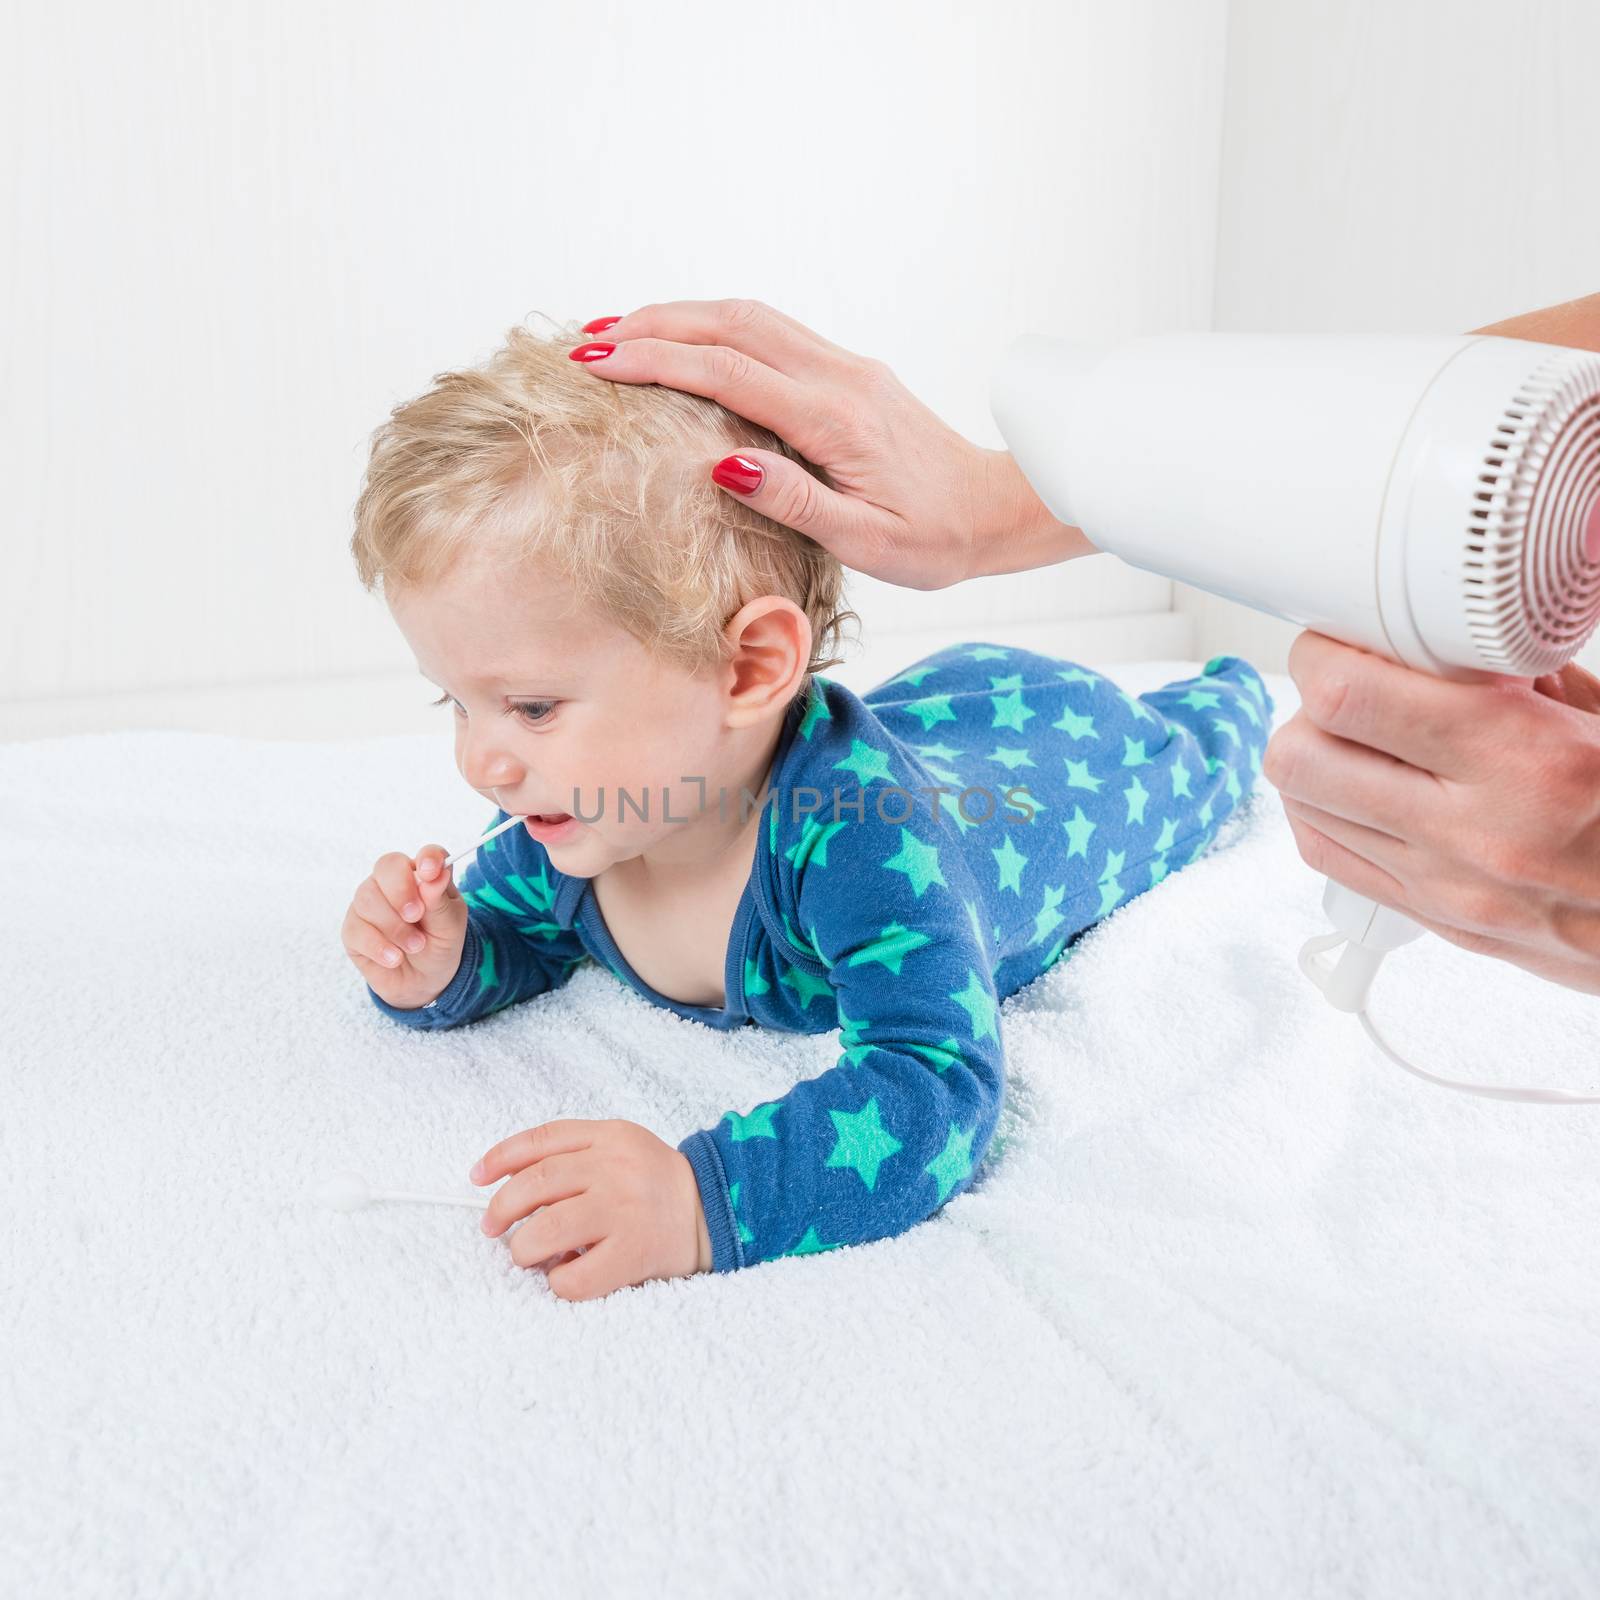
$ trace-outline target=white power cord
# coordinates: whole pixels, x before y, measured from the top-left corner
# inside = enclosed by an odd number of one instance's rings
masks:
[[[1429,1073],[1404,1060],[1381,1036],[1366,1010],[1364,985],[1360,1004],[1340,1007],[1353,1010],[1374,1044],[1399,1067],[1426,1081],[1461,1092],[1494,1099],[1540,1103],[1589,1104],[1600,1103],[1600,1095],[1586,1095],[1551,1089],[1528,1089],[1479,1085],[1452,1080]],[[1361,947],[1340,931],[1311,938],[1298,952],[1301,969],[1325,994],[1329,994],[1329,981],[1338,969],[1318,959],[1325,952],[1348,943],[1359,952]],[[1365,977],[1367,983],[1383,956],[1378,953]]]

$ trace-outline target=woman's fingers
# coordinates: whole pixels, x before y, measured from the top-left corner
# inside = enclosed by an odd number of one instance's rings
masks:
[[[1534,686],[1539,693],[1577,710],[1591,714],[1600,714],[1600,679],[1585,670],[1575,662],[1570,662],[1557,673],[1544,675],[1536,680]]]
[[[1506,706],[1516,707],[1517,680],[1505,679],[1497,686],[1443,680],[1307,629],[1292,641],[1286,665],[1301,694],[1304,715],[1325,733],[1386,754],[1426,774],[1469,782],[1477,781],[1503,764],[1504,726],[1499,719]]]
[[[677,344],[648,337],[618,344],[610,357],[588,364],[618,382],[656,383],[706,396],[778,435],[811,461],[836,460],[842,442],[861,426],[849,402],[825,387],[801,388],[793,379],[738,351],[719,345]],[[841,494],[790,458],[772,451],[743,449],[730,454],[711,473],[720,486],[764,515],[811,538],[850,565],[874,573],[904,530],[900,518],[863,495]]]
[[[823,465],[860,427],[859,411],[848,398],[863,391],[882,365],[835,345],[763,303],[749,300],[675,302],[648,306],[626,316],[583,350],[614,343],[611,354],[581,362],[598,376],[626,383],[657,383],[707,397],[776,434],[809,459]]]
[[[861,357],[829,341],[796,320],[757,300],[736,298],[712,301],[680,301],[649,305],[627,314],[595,337],[606,341],[663,340],[682,344],[727,346],[791,378],[835,377],[846,383],[854,367],[862,364]]]
[[[609,355],[582,362],[588,370],[613,381],[641,384],[656,383],[707,397],[773,432],[810,457],[827,439],[816,413],[825,408],[814,385],[810,390],[777,368],[730,346],[683,343],[652,337],[619,342]]]
[[[787,457],[765,450],[743,447],[713,466],[711,476],[719,486],[763,515],[800,532],[849,565],[871,572],[880,565],[895,540],[904,536],[901,518],[868,500],[845,495],[825,485],[815,475]]]
[[[1432,830],[1453,816],[1451,787],[1427,772],[1371,747],[1323,731],[1303,706],[1271,736],[1263,759],[1262,774],[1284,798],[1315,805],[1383,835],[1403,848],[1422,819]]]

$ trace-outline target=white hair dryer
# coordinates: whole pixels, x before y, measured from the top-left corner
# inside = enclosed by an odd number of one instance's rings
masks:
[[[1486,335],[1428,337],[1189,334],[1146,337],[1109,347],[1026,336],[1012,344],[993,380],[991,408],[1009,450],[1049,511],[1122,559],[1440,677],[1471,681],[1556,672],[1577,654],[1600,621],[1600,353]],[[1329,880],[1322,904],[1339,931],[1308,942],[1300,965],[1337,1008],[1357,1013],[1375,1043],[1399,1065],[1433,1082],[1494,1098],[1593,1103],[1599,1096],[1462,1084],[1419,1071],[1390,1051],[1365,1014],[1367,993],[1382,956],[1424,931],[1410,919]],[[1341,943],[1346,951],[1331,968],[1321,953]]]

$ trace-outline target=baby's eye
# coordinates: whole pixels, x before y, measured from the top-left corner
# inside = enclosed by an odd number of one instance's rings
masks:
[[[519,714],[530,723],[537,724],[547,719],[558,702],[543,700],[542,701],[512,702],[507,708],[505,714]],[[458,716],[465,716],[464,708],[446,692],[430,704],[440,706],[450,703]]]
[[[536,723],[547,720],[557,702],[545,700],[514,703],[507,710],[518,712],[529,722]]]

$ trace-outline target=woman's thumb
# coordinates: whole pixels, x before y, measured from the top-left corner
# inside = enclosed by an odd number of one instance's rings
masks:
[[[829,488],[796,462],[775,452],[748,448],[721,460],[711,469],[712,480],[770,519],[803,533],[846,562],[871,535],[873,518],[884,515],[878,508]]]

